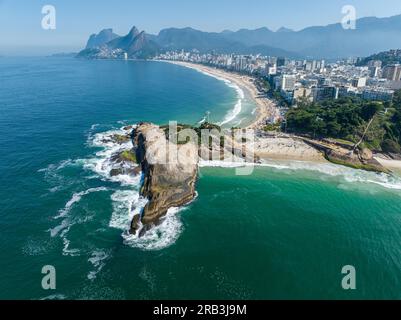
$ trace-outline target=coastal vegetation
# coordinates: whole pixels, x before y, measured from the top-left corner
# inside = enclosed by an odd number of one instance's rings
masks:
[[[393,64],[400,64],[401,62],[401,51],[399,50],[391,50],[389,51],[381,52],[370,56],[363,59],[357,63],[357,66],[365,66],[371,61],[380,61],[382,62],[382,66],[385,66]]]
[[[194,126],[186,124],[177,124],[176,130],[176,137],[171,137],[170,131],[170,127],[169,125],[165,125],[160,127],[164,132],[166,136],[166,139],[168,139],[172,141],[176,141],[178,145],[187,144],[191,139],[192,138],[188,136],[185,141],[178,139],[180,132],[187,129],[191,130],[196,133],[196,137],[200,145],[201,141],[202,135],[202,130],[208,130],[215,133],[221,133],[222,129],[219,125],[207,122],[204,122],[198,126]],[[223,142],[220,143],[224,143],[224,138],[222,135]],[[192,137],[194,139],[196,138]]]
[[[354,98],[343,98],[336,100],[329,100],[319,103],[313,103],[305,101],[301,101],[296,108],[291,109],[286,115],[287,131],[304,135],[314,138],[325,138],[342,139],[339,141],[348,141],[360,148],[368,148],[375,151],[380,151],[388,153],[400,153],[401,149],[401,91],[397,91],[392,103],[374,102],[369,102]]]
[[[135,153],[131,150],[125,150],[120,154],[120,158],[125,161],[136,163],[137,161],[137,159]]]

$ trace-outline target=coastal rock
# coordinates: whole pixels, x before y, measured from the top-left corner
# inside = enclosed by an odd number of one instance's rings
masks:
[[[110,171],[110,176],[113,177],[120,175],[128,175],[135,176],[141,173],[141,169],[138,165],[138,167],[128,168],[122,168],[124,167],[118,168],[114,168],[111,170]]]
[[[130,233],[136,234],[141,223],[145,231],[151,225],[156,224],[164,216],[170,208],[183,206],[193,200],[195,196],[195,185],[197,177],[198,167],[198,146],[191,142],[181,145],[175,145],[167,140],[164,131],[154,124],[143,123],[134,129],[132,136],[136,152],[136,157],[141,166],[143,175],[143,184],[141,188],[141,195],[149,200],[142,213],[140,218],[136,217],[132,220]]]
[[[365,148],[360,151],[360,157],[362,161],[368,161],[373,159],[373,155],[372,151],[366,148]]]
[[[132,150],[126,150],[113,154],[110,159],[114,164],[112,169],[111,169],[109,174],[112,177],[120,175],[127,175],[136,176],[141,172],[141,168],[137,164],[136,153]]]
[[[112,29],[105,29],[97,34],[92,34],[89,39],[86,46],[86,49],[93,49],[102,46],[111,41],[119,37],[118,35],[114,33]]]
[[[390,171],[384,167],[375,159],[373,157],[370,159],[362,161],[361,159],[361,155],[349,151],[346,153],[337,150],[331,149],[327,149],[325,154],[328,161],[333,162],[333,163],[350,167],[363,170],[377,172],[390,173]],[[366,153],[365,156],[368,157],[368,153]]]

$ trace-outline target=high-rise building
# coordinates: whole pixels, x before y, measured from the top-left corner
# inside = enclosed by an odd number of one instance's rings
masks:
[[[375,78],[379,77],[380,71],[380,67],[375,66],[371,66],[370,65],[369,70],[370,77]]]
[[[338,99],[339,90],[337,87],[333,86],[321,86],[323,87],[319,87],[313,88],[313,100],[316,102],[327,100],[336,99]]]
[[[362,78],[357,78],[352,80],[352,86],[356,88],[360,88],[365,87],[367,82],[367,78],[365,77],[360,77]]]
[[[269,75],[275,75],[277,72],[277,68],[276,64],[267,63],[266,66],[266,74]]]
[[[391,81],[400,81],[401,77],[401,65],[397,64],[393,65],[386,66],[383,70],[383,78],[384,78]]]
[[[278,59],[277,57],[277,65],[278,67],[282,66],[286,66],[288,62],[288,59],[287,59],[283,57],[279,57]]]
[[[392,101],[392,100],[394,96],[394,92],[393,90],[381,89],[367,89],[363,91],[362,96],[363,99],[373,101]]]
[[[292,91],[295,89],[296,77],[293,75],[283,75],[281,81],[281,90],[288,91]]]

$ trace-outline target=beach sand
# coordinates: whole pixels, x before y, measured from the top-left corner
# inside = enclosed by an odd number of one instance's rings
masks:
[[[323,154],[314,148],[294,136],[280,135],[280,134],[275,137],[256,136],[253,145],[254,154],[258,156],[263,160],[280,160],[287,161],[287,160],[328,163]],[[262,130],[266,123],[266,120],[279,116],[280,114],[278,107],[274,102],[261,94],[256,87],[252,77],[194,63],[177,61],[161,61],[193,69],[220,78],[227,80],[237,85],[242,89],[247,91],[249,95],[257,107],[257,115],[246,129]],[[384,167],[398,174],[401,174],[401,161],[393,160],[382,157],[375,157]]]
[[[251,76],[241,75],[215,68],[193,63],[177,61],[164,61],[166,62],[197,70],[204,73],[227,80],[237,85],[242,89],[247,91],[249,95],[257,107],[257,115],[247,129],[261,130],[265,125],[267,119],[278,117],[280,113],[278,108],[274,102],[260,94],[254,83],[254,79]],[[257,136],[253,145],[254,153],[263,160],[294,160],[320,162],[327,162],[322,153],[303,142],[295,138],[289,137],[259,137]]]
[[[399,160],[395,160],[381,156],[376,156],[375,158],[381,165],[397,174],[401,174],[401,161]]]
[[[257,108],[257,113],[256,117],[252,122],[247,128],[254,129],[258,128],[264,125],[266,120],[272,117],[279,116],[279,111],[277,107],[274,102],[265,97],[261,96],[258,90],[254,84],[254,80],[251,76],[241,75],[215,68],[193,63],[177,61],[166,61],[166,62],[182,66],[189,68],[221,78],[229,81],[239,86],[241,89],[246,90],[249,95],[254,102]]]

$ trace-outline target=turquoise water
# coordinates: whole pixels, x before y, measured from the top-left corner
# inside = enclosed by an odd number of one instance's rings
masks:
[[[230,168],[201,168],[197,199],[187,207],[169,215],[164,222],[144,239],[127,238],[124,232],[129,221],[129,207],[138,203],[138,180],[111,180],[102,170],[107,156],[114,148],[101,140],[124,125],[144,120],[162,123],[172,120],[196,124],[208,110],[217,121],[223,120],[238,101],[237,92],[222,82],[185,68],[156,62],[87,61],[62,58],[1,58],[0,63],[0,148],[1,152],[0,173],[2,180],[0,187],[0,298],[38,299],[42,298],[91,299],[274,299],[281,298],[300,299],[317,298],[340,299],[401,299],[401,182],[399,178],[353,170],[328,164],[311,164],[298,162],[272,163],[265,167],[255,168],[253,175],[240,177]],[[43,265],[54,265],[57,271],[57,288],[54,292],[41,289],[41,270]],[[344,291],[341,287],[341,270],[344,265],[354,265],[357,272],[357,291]],[[245,101],[243,114],[252,110]]]

